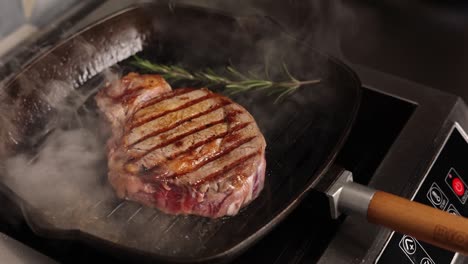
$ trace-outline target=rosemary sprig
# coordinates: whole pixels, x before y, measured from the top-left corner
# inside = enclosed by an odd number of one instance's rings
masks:
[[[211,69],[207,69],[195,72],[191,72],[179,66],[173,65],[166,65],[153,63],[134,55],[134,59],[131,64],[143,70],[159,74],[169,81],[195,81],[200,82],[207,86],[224,86],[226,92],[231,95],[243,92],[255,90],[269,90],[268,95],[279,94],[274,103],[295,92],[300,86],[320,83],[320,79],[301,81],[293,77],[283,62],[283,70],[288,78],[287,80],[278,82],[277,81],[267,80],[258,77],[250,71],[247,75],[240,72],[232,66],[227,66],[226,71],[231,76],[222,76],[218,74]]]

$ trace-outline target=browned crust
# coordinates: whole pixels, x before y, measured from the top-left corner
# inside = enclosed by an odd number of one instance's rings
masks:
[[[228,125],[228,131],[220,134],[205,138],[199,142],[194,144],[184,151],[174,153],[167,158],[168,161],[189,156],[192,151],[222,138],[222,143],[219,150],[215,154],[208,157],[195,165],[189,169],[179,172],[165,171],[165,173],[161,173],[164,169],[164,164],[156,163],[141,170],[137,175],[148,181],[162,180],[166,181],[178,178],[189,173],[195,172],[204,166],[219,159],[261,135],[257,127],[255,125],[256,133],[252,136],[247,136],[235,133],[253,123],[254,123],[253,117],[245,110],[228,109],[225,113],[224,119],[212,121],[208,120],[207,123],[188,131],[168,140],[164,140],[158,144],[151,147],[143,152],[128,159],[126,165],[134,164],[152,152],[168,145],[180,143],[185,137],[189,136],[216,124],[225,123]],[[153,120],[163,117],[168,114],[180,111],[210,98],[215,98],[217,103],[206,110],[186,118],[180,119],[168,126],[155,128],[152,132],[139,138],[127,146],[131,148],[137,144],[175,128],[195,118],[201,117],[218,109],[233,104],[232,100],[207,90],[207,94],[198,98],[186,102],[174,109],[155,113],[141,120],[132,121],[129,130],[145,124]],[[227,165],[201,179],[191,185],[197,186],[211,180],[220,178],[223,174],[236,168],[262,153],[259,145],[258,151],[250,154],[237,156]],[[184,88],[185,89],[177,89],[171,92],[163,94],[147,102],[140,110],[150,106],[196,90]],[[247,113],[249,117],[248,122],[242,122],[236,125],[232,125],[236,118],[240,113]]]

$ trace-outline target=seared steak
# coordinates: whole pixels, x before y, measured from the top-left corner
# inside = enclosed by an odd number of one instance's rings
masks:
[[[225,97],[205,89],[180,88],[173,90],[159,75],[140,75],[132,73],[123,78],[119,83],[109,85],[99,92],[96,98],[98,105],[112,124],[113,135],[108,142],[108,154],[109,180],[119,197],[136,201],[172,214],[193,214],[215,218],[227,215],[235,215],[243,207],[255,199],[263,188],[266,163],[264,157],[266,142],[253,117],[244,108]]]

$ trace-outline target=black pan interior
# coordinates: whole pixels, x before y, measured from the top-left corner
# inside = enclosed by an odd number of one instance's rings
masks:
[[[28,67],[5,89],[2,99],[4,110],[1,151],[4,171],[1,176],[3,191],[15,197],[23,207],[25,216],[33,229],[42,236],[84,240],[106,249],[116,249],[153,259],[183,262],[210,260],[233,256],[259,238],[285,217],[324,174],[347,135],[359,105],[360,85],[358,78],[345,66],[284,34],[277,25],[262,17],[236,17],[216,11],[187,6],[143,5],[122,12],[87,29],[57,46]],[[94,93],[106,83],[131,71],[144,72],[130,64],[134,54],[157,63],[181,65],[191,70],[210,68],[222,74],[226,65],[232,65],[244,73],[253,72],[277,80],[288,78],[283,68],[283,63],[297,80],[321,79],[320,84],[306,85],[275,104],[276,94],[270,95],[268,91],[240,93],[230,97],[252,113],[267,141],[266,159],[267,167],[265,187],[259,198],[235,216],[215,220],[194,216],[173,216],[127,201],[118,200],[107,184],[106,172],[105,141],[109,132],[96,107],[93,98]],[[199,83],[173,82],[173,88],[188,86],[198,87]],[[223,87],[211,87],[215,91],[224,93]]]

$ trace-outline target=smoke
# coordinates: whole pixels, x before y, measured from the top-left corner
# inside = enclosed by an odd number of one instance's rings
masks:
[[[296,0],[274,1],[266,0],[244,1],[229,0],[225,1],[209,0],[171,0],[171,4],[188,4],[221,10],[230,12],[234,14],[248,16],[256,15],[269,17],[283,26],[285,30],[299,40],[304,41],[320,51],[329,53],[337,57],[344,58],[341,46],[342,39],[344,34],[351,34],[357,30],[357,20],[355,12],[344,1],[340,0],[331,1],[327,0]]]
[[[104,156],[104,149],[96,136],[87,129],[79,128],[80,129],[68,130],[58,129],[49,136],[36,156],[32,158],[24,154],[13,157],[6,162],[6,169],[8,173],[4,181],[14,192],[27,201],[35,208],[51,210],[55,213],[59,210],[77,207],[76,202],[86,200],[100,191],[99,188],[102,184],[100,167]]]
[[[119,74],[107,69],[92,88],[76,90],[72,84],[61,80],[52,80],[45,83],[47,90],[39,94],[36,99],[44,102],[49,110],[42,129],[31,136],[26,144],[30,150],[15,153],[13,148],[8,148],[10,154],[3,159],[4,172],[1,179],[3,184],[7,186],[30,206],[52,216],[66,215],[79,207],[96,201],[106,190],[106,148],[105,143],[109,130],[96,110],[93,102],[96,91],[108,81],[118,78]],[[1,132],[13,135],[17,125],[13,120],[18,120],[15,108],[4,110],[3,122],[10,127],[2,127]],[[16,142],[10,136],[9,146]],[[6,145],[7,138],[2,137],[2,141]]]
[[[65,52],[65,56],[59,51],[48,55],[44,60],[42,69],[41,64],[26,70],[8,87],[0,87],[0,151],[1,163],[0,181],[30,206],[45,215],[49,216],[48,220],[60,219],[64,220],[75,214],[77,219],[69,219],[67,224],[73,227],[77,226],[78,214],[110,193],[107,179],[106,141],[109,135],[109,128],[95,105],[94,96],[99,89],[120,78],[121,73],[118,67],[112,65],[141,49],[141,43],[137,37],[134,47],[123,47],[120,52],[115,49],[104,53],[91,42],[83,38],[76,38]]]

